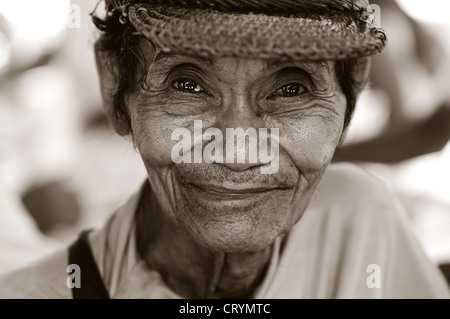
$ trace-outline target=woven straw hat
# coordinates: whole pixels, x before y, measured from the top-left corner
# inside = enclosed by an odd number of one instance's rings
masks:
[[[386,37],[384,31],[372,25],[368,11],[369,0],[189,0],[106,0],[107,9],[110,13],[120,9],[121,14],[120,21],[124,24],[131,23],[137,32],[149,39],[164,51],[208,57],[215,56],[234,56],[302,60],[314,61],[319,60],[332,60],[363,57],[379,53],[386,47]]]

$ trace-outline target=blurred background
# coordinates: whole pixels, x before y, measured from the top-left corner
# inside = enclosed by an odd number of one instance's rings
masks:
[[[134,192],[139,188],[146,175],[144,167],[130,140],[115,135],[103,113],[93,53],[96,31],[88,15],[96,6],[97,0],[0,0],[0,274],[18,268],[70,243],[81,230],[101,226],[107,217]],[[431,259],[445,268],[450,261],[450,72],[450,2],[446,0],[379,0],[370,2],[381,7],[381,21],[377,21],[385,29],[389,39],[388,49],[384,54],[374,58],[370,85],[362,95],[345,143],[337,152],[335,161],[352,161],[388,183],[404,204],[418,238]]]

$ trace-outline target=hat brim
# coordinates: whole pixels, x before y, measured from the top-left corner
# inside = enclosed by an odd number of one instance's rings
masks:
[[[382,29],[374,27],[368,27],[363,30],[356,22],[349,23],[346,19],[339,20],[323,17],[314,19],[297,16],[283,16],[259,14],[227,13],[212,10],[143,6],[134,5],[129,8],[128,18],[138,32],[150,40],[163,51],[180,53],[205,57],[224,56],[254,57],[266,59],[285,59],[311,61],[335,60],[357,58],[373,55],[383,51],[386,45],[386,36]]]

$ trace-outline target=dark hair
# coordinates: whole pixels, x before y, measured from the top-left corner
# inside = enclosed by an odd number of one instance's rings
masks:
[[[101,53],[103,59],[106,59],[107,66],[115,77],[117,86],[112,97],[112,110],[108,110],[109,119],[116,130],[119,134],[124,135],[131,133],[131,122],[126,103],[126,97],[141,80],[145,73],[144,69],[145,65],[142,53],[139,44],[139,35],[136,35],[136,31],[132,25],[128,23],[122,24],[119,20],[121,13],[118,11],[114,11],[103,19],[92,14],[93,21],[97,28],[102,32],[95,45],[95,50]],[[361,77],[360,72],[361,68],[367,68],[370,61],[368,57],[356,59],[337,60],[335,64],[335,70],[338,82],[347,100],[347,105],[345,117],[344,128],[347,128],[354,112],[358,96],[364,87],[367,81],[367,77]]]

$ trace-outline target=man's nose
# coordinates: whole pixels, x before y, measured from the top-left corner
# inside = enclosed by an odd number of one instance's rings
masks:
[[[244,171],[254,167],[263,165],[260,161],[258,154],[259,146],[259,128],[265,128],[265,123],[259,113],[256,101],[252,100],[250,94],[241,93],[243,94],[231,94],[223,99],[222,108],[220,114],[217,119],[217,126],[224,134],[224,165],[235,171]]]

